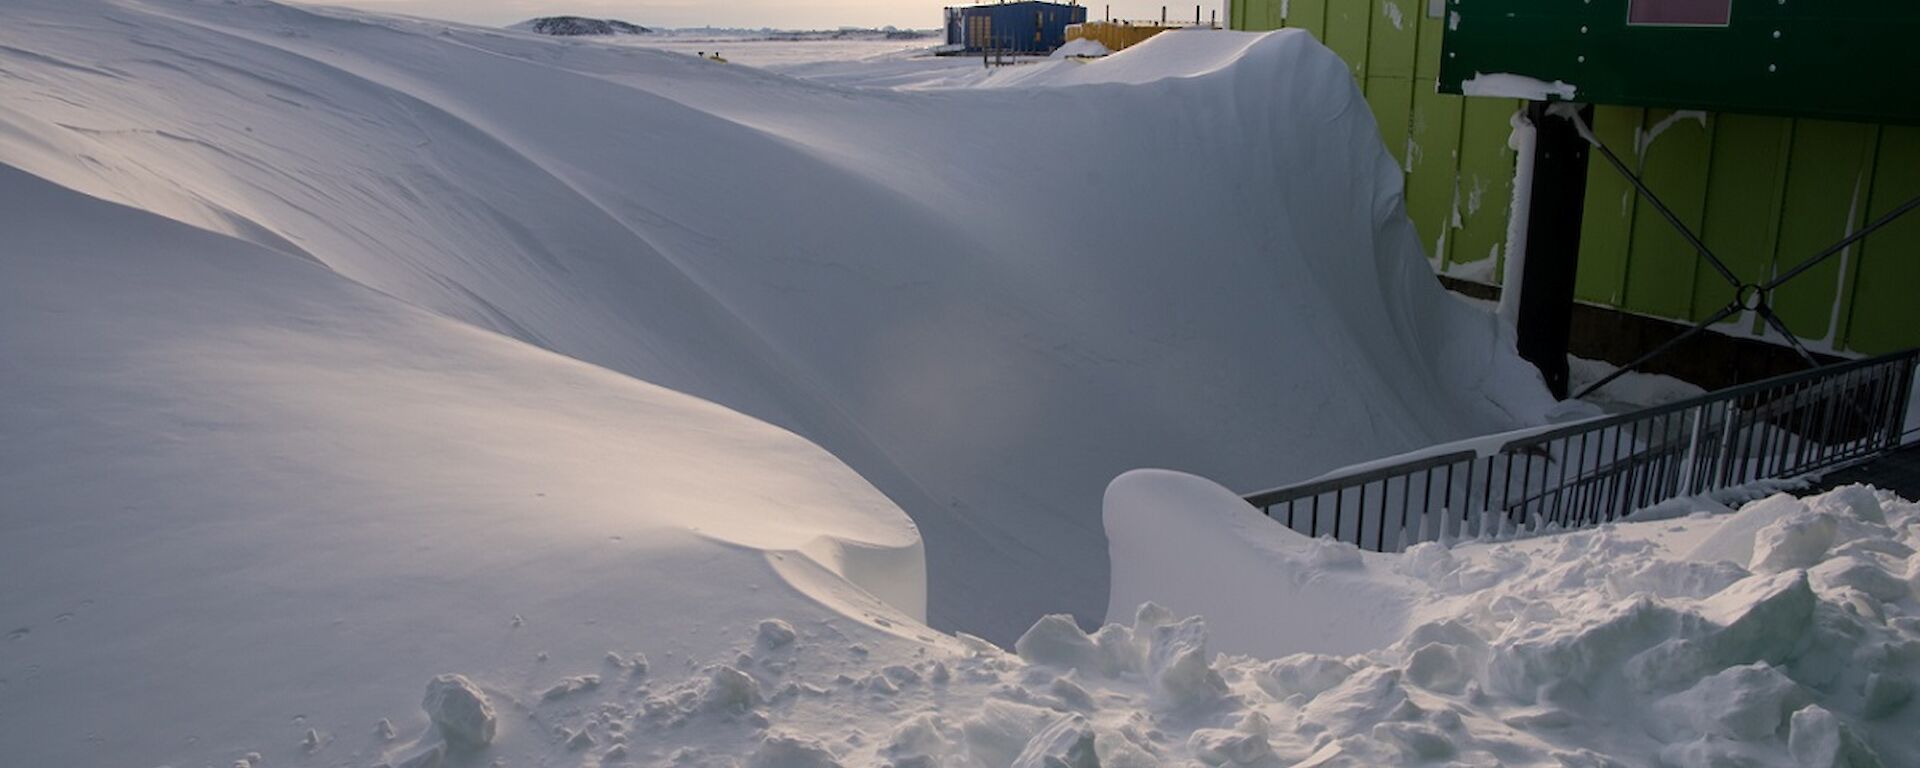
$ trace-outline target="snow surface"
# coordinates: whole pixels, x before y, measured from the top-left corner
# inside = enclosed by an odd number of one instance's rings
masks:
[[[478,669],[483,687],[549,685],[536,653],[560,662],[596,662],[608,649],[687,653],[735,618],[718,610],[706,625],[686,613],[700,604],[800,617],[878,614],[908,623],[925,592],[919,539],[912,524],[877,491],[822,450],[790,434],[713,405],[431,314],[347,281],[307,260],[76,194],[12,169],[0,168],[0,229],[8,233],[0,273],[0,489],[0,584],[0,762],[9,765],[155,765],[260,751],[284,760],[310,727],[337,753],[369,754],[378,718],[421,730],[420,693],[435,674]],[[823,581],[782,580],[781,571],[829,569],[904,609],[904,613]],[[503,713],[503,737],[525,725]]]
[[[1702,499],[1685,519],[1629,523],[1516,542],[1416,547],[1401,555],[1381,555],[1293,535],[1210,481],[1177,473],[1143,470],[1120,477],[1108,491],[1106,518],[1116,568],[1110,622],[1126,621],[1136,601],[1155,600],[1176,615],[1207,614],[1215,647],[1279,660],[1224,659],[1213,664],[1223,680],[1253,679],[1240,703],[1272,724],[1271,747],[1285,765],[1377,765],[1451,761],[1500,765],[1845,766],[1920,764],[1920,707],[1912,706],[1920,661],[1920,505],[1857,485],[1805,499],[1776,494],[1734,512]]]
[[[1174,32],[1102,60],[1000,68],[969,89],[907,91],[842,88],[655,51],[260,2],[22,0],[0,7],[0,162],[56,184],[321,265],[341,277],[467,325],[726,406],[793,431],[828,450],[912,515],[926,541],[930,620],[1006,642],[1046,612],[1097,616],[1108,603],[1099,496],[1114,475],[1141,466],[1179,466],[1243,488],[1270,486],[1427,444],[1538,423],[1549,399],[1489,316],[1450,299],[1434,282],[1402,205],[1401,180],[1343,63],[1305,33]],[[822,557],[851,573],[867,560],[852,552]],[[331,459],[300,448],[288,460],[323,467]],[[23,473],[13,480],[40,495],[59,495]],[[611,438],[587,429],[576,456]],[[342,454],[379,455],[355,441]]]
[[[1094,39],[1082,38],[1069,41],[1053,52],[1049,58],[1062,59],[1076,57],[1089,57],[1094,58],[1108,56],[1113,52],[1103,44]]]
[[[248,0],[11,0],[0,7],[0,460],[0,764],[11,765],[818,765],[1115,765],[1296,759],[1322,747],[1298,715],[1335,734],[1398,733],[1427,750],[1434,739],[1342,703],[1294,710],[1210,652],[1205,624],[1152,609],[1088,637],[1064,612],[1096,620],[1109,597],[1100,491],[1123,470],[1178,465],[1242,486],[1272,485],[1422,445],[1540,423],[1551,405],[1492,317],[1452,300],[1435,284],[1401,206],[1400,178],[1343,63],[1304,34],[1173,33],[1095,63],[1058,62],[985,73],[970,88],[854,89],[655,51]],[[1839,702],[1804,719],[1796,750],[1845,749],[1856,708]],[[1315,686],[1337,668],[1314,662],[1273,679]]]
[[[1610,413],[1620,413],[1667,404],[1705,395],[1706,389],[1671,376],[1630,371],[1588,396],[1587,400]],[[1570,390],[1578,392],[1619,369],[1608,362],[1569,356],[1570,378]]]

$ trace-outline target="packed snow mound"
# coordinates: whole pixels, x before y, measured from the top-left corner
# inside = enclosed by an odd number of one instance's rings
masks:
[[[1069,41],[1053,52],[1050,57],[1059,59],[1079,57],[1094,58],[1106,56],[1113,52],[1096,40],[1082,38]]]
[[[1256,511],[1200,479],[1164,471],[1123,476],[1109,493],[1107,518],[1117,572],[1110,621],[1127,617],[1117,601],[1161,589],[1174,611],[1217,614],[1213,643],[1280,659],[1229,665],[1219,673],[1230,682],[1245,675],[1285,708],[1257,710],[1299,739],[1274,751],[1313,765],[1372,765],[1444,760],[1511,765],[1836,766],[1920,764],[1920,706],[1913,705],[1920,667],[1920,505],[1857,485],[1801,500],[1780,494],[1731,512],[1710,509],[1683,519],[1610,525],[1587,531],[1499,544],[1418,545],[1401,555],[1378,555],[1328,541],[1310,541],[1274,523],[1236,550],[1212,534],[1177,535],[1173,520],[1199,531],[1245,530],[1262,523]],[[1176,574],[1152,585],[1143,573]],[[1039,659],[1061,667],[1062,653]],[[1328,626],[1343,635],[1329,644]]]
[[[1270,38],[1307,38],[1299,43],[1312,39],[1310,33],[1298,30],[1259,34],[1203,29],[1167,31],[1102,59],[1099,67],[1075,66],[1079,62],[1059,61],[1030,66],[997,68],[980,81],[979,87],[1051,86],[1055,87],[1112,83],[1141,84],[1171,79],[1196,78],[1273,64],[1269,48],[1274,44]],[[1316,83],[1324,87],[1333,83]]]
[[[843,89],[661,52],[262,2],[17,0],[0,7],[0,161],[60,185],[309,260],[389,296],[568,357],[716,402],[798,433],[839,457],[913,516],[927,542],[932,621],[1007,642],[1048,612],[1098,617],[1108,600],[1100,495],[1112,477],[1139,466],[1179,466],[1243,489],[1270,487],[1360,460],[1535,422],[1551,400],[1491,317],[1439,289],[1402,207],[1401,178],[1344,63],[1306,34],[1178,33],[1022,86],[908,92]]]
[[[1327,540],[1311,540],[1268,519],[1232,492],[1204,478],[1163,470],[1137,470],[1118,477],[1107,489],[1103,510],[1113,568],[1107,622],[1129,619],[1137,606],[1149,602],[1208,616],[1221,651],[1272,656],[1303,652],[1337,653],[1386,647],[1404,634],[1414,608],[1427,590],[1418,581],[1394,572],[1391,559],[1363,558],[1357,548]]]
[[[1271,42],[1266,37],[1312,36],[1298,30],[1258,34],[1215,30],[1191,29],[1168,31],[1117,53],[1092,40],[1071,40],[1044,60],[1022,62],[1020,66],[986,68],[964,57],[896,56],[862,62],[816,62],[778,68],[781,72],[812,81],[844,86],[918,90],[1068,87],[1102,84],[1140,85],[1164,80],[1205,77],[1237,68],[1269,66],[1261,63]],[[1091,63],[1077,57],[1102,57],[1098,68],[1082,68]]]
[[[1736,512],[1719,508],[1680,520],[1630,523],[1549,538],[1456,546],[1422,545],[1404,556],[1333,556],[1316,570],[1423,590],[1412,620],[1380,647],[1269,655],[1221,654],[1222,628],[1149,602],[1089,634],[1067,616],[1043,617],[1008,650],[965,635],[919,644],[853,642],[830,620],[744,622],[686,660],[677,679],[620,664],[559,666],[505,690],[525,702],[525,719],[551,732],[543,745],[505,755],[514,764],[1026,767],[1493,765],[1550,768],[1570,766],[1904,766],[1920,764],[1920,703],[1920,598],[1914,582],[1920,506],[1858,486],[1806,499],[1778,496]],[[1774,524],[1830,516],[1833,531],[1811,569],[1768,572],[1690,554],[1709,538],[1742,538]],[[1195,485],[1142,477],[1168,500]],[[1303,568],[1299,589],[1342,588]],[[565,698],[528,695],[556,678]],[[606,682],[581,690],[563,684],[586,675]]]
[[[407,306],[298,257],[90,198],[0,166],[0,436],[0,632],[0,762],[9,765],[228,765],[254,751],[283,766],[310,754],[400,764],[416,738],[464,750],[527,742],[517,683],[549,664],[597,665],[609,650],[688,654],[724,627],[764,616],[916,627],[925,587],[919,538],[907,517],[842,463],[798,437],[720,407]]]
[[[508,28],[520,31],[528,31],[545,35],[567,37],[588,36],[639,35],[652,33],[651,29],[619,20],[607,19],[594,19],[575,16],[536,17]]]

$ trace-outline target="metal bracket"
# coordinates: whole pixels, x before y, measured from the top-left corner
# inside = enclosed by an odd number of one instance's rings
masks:
[[[1771,295],[1781,286],[1920,206],[1920,196],[1908,201],[1836,243],[1804,260],[1791,269],[1763,283],[1745,283],[1717,256],[1704,243],[1610,148],[1600,141],[1576,110],[1565,110],[1583,138],[1623,177],[1633,186],[1641,198],[1660,214],[1734,290],[1734,297],[1728,305],[1678,336],[1663,343],[1582,390],[1574,397],[1583,398],[1734,314],[1751,310],[1787,341],[1811,367],[1819,367],[1819,361],[1771,306]]]

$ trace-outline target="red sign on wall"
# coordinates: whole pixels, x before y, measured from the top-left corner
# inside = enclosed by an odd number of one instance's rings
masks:
[[[1725,26],[1729,24],[1732,0],[1629,0],[1629,25]]]

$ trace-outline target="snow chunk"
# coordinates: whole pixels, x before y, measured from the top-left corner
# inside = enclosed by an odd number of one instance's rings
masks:
[[[841,768],[843,764],[820,742],[802,735],[781,732],[767,734],[760,743],[747,762],[748,768]]]
[[[1015,642],[1015,651],[1018,656],[1029,663],[1099,672],[1102,654],[1093,641],[1077,624],[1071,616],[1064,614],[1054,614],[1043,617]]]
[[[1132,629],[1136,635],[1156,627],[1164,626],[1173,622],[1175,618],[1170,610],[1152,602],[1144,602],[1138,606],[1134,614]]]
[[[1060,701],[1066,707],[1083,711],[1092,711],[1097,705],[1090,693],[1068,676],[1062,676],[1054,679],[1048,686],[1048,693]]]
[[[921,713],[897,725],[890,733],[881,753],[896,768],[934,768],[941,764],[941,758],[951,752],[955,747],[944,731],[941,717],[931,713]]]
[[[1883,765],[1877,754],[1831,712],[1817,705],[1811,705],[1792,714],[1789,741],[1789,751],[1797,765],[1803,768],[1878,768]]]
[[[1158,693],[1162,695],[1170,708],[1179,709],[1203,706],[1214,702],[1226,694],[1227,686],[1221,675],[1207,663],[1207,633],[1205,624],[1199,617],[1192,617],[1171,625],[1154,627],[1148,658],[1148,675]]]
[[[752,676],[731,666],[721,665],[712,670],[700,696],[702,708],[709,711],[724,712],[744,712],[760,705],[763,701],[758,683]]]
[[[1865,719],[1872,720],[1891,715],[1913,699],[1915,686],[1914,681],[1883,672],[1869,673],[1866,683],[1864,699],[1861,709],[1861,714]]]
[[[1544,686],[1557,681],[1586,686],[1602,674],[1610,674],[1635,655],[1678,633],[1684,618],[1678,612],[1644,596],[1591,615],[1568,621],[1549,622],[1494,645],[1487,669],[1488,688],[1531,702]]]
[[[1059,718],[1031,739],[1011,764],[1011,768],[1101,768],[1095,747],[1095,733],[1090,723],[1082,715],[1074,714]]]
[[[1119,675],[1125,672],[1137,672],[1144,666],[1144,652],[1137,640],[1133,629],[1117,624],[1108,624],[1096,631],[1091,638],[1099,653],[1099,672],[1110,677]]]
[[[1910,593],[1910,586],[1904,578],[1888,572],[1885,568],[1860,556],[1844,556],[1826,560],[1808,571],[1812,584],[1822,593],[1833,592],[1845,589],[1856,589],[1876,600],[1884,602],[1892,602],[1906,598]]]
[[[1010,765],[1024,753],[1030,741],[1058,715],[1047,710],[1007,701],[989,700],[979,713],[963,722],[961,730],[969,753],[979,762],[986,765]]]
[[[1355,673],[1356,668],[1345,660],[1337,657],[1317,654],[1298,654],[1286,658],[1265,663],[1255,674],[1255,684],[1279,701],[1297,694],[1310,699],[1339,684]]]
[[[1809,693],[1766,662],[1727,668],[1700,681],[1687,690],[1661,699],[1655,706],[1655,724],[1684,730],[1689,733],[1742,741],[1759,741],[1773,736],[1793,712],[1811,701]]]
[[[1799,499],[1786,494],[1775,494],[1759,501],[1749,503],[1719,524],[1715,530],[1686,553],[1686,559],[1698,562],[1726,561],[1745,566],[1753,559],[1754,537],[1760,530],[1785,517],[1804,513],[1810,508]]]
[[[1833,544],[1838,525],[1833,515],[1821,513],[1801,513],[1782,517],[1755,533],[1752,558],[1747,569],[1756,573],[1776,573],[1787,570],[1808,568],[1819,563]]]
[[[1795,571],[1771,576],[1755,576],[1733,585],[1701,603],[1703,616],[1723,628],[1711,638],[1720,659],[1733,663],[1757,660],[1780,661],[1792,650],[1808,627],[1817,601],[1805,572]]]
[[[759,623],[757,633],[758,642],[764,647],[770,649],[783,647],[793,642],[797,636],[795,629],[788,622],[778,619],[766,619]]]
[[[564,678],[543,692],[542,701],[553,701],[576,693],[596,689],[600,684],[601,680],[598,675],[583,675]]]
[[[1850,485],[1835,489],[1812,499],[1808,505],[1815,510],[1845,517],[1851,517],[1866,523],[1883,524],[1887,522],[1886,512],[1873,490],[1865,485]]]
[[[422,705],[432,722],[450,746],[468,749],[484,748],[492,742],[496,732],[496,717],[494,709],[482,691],[466,677],[456,674],[439,675],[430,682]]]
[[[1312,540],[1308,549],[1307,562],[1313,567],[1322,571],[1359,569],[1363,564],[1359,548],[1353,544],[1324,536]]]
[[[389,768],[441,768],[445,765],[446,751],[446,745],[442,743],[436,743],[427,749],[395,762],[380,764]]]
[[[1452,739],[1438,728],[1423,723],[1388,722],[1376,724],[1369,732],[1374,739],[1394,745],[1398,748],[1407,762],[1422,762],[1448,759],[1454,756],[1457,749]]]
[[[894,684],[902,687],[920,683],[922,679],[921,674],[912,668],[901,664],[886,665],[881,670],[881,675]]]
[[[1389,668],[1375,667],[1358,672],[1340,684],[1316,697],[1302,709],[1302,715],[1309,721],[1328,726],[1339,732],[1351,733],[1366,725],[1391,719],[1394,713],[1410,702],[1399,683],[1400,671]]]
[[[1415,651],[1407,658],[1406,677],[1409,682],[1423,689],[1445,693],[1459,693],[1472,676],[1471,661],[1467,653],[1459,647],[1442,643],[1428,643]]]
[[[1189,737],[1188,746],[1193,755],[1209,766],[1256,764],[1271,755],[1271,745],[1269,741],[1269,723],[1266,717],[1257,712],[1249,712],[1234,729],[1198,729]]]

